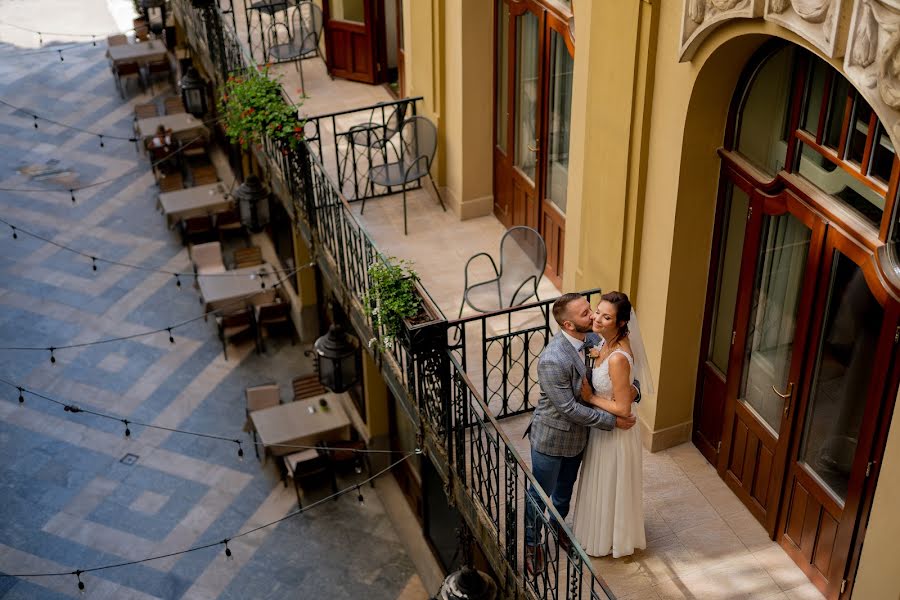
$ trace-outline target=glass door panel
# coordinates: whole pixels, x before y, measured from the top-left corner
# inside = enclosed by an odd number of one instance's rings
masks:
[[[790,396],[794,380],[790,377],[801,291],[804,279],[812,231],[803,223],[790,213],[778,216],[764,215],[761,230],[761,246],[757,258],[744,353],[741,385],[738,397],[778,436],[785,407],[785,396]]]
[[[566,208],[572,90],[574,61],[560,33],[550,29],[550,56],[548,133],[547,138],[548,161],[547,166],[546,198],[550,201],[565,215]]]
[[[536,178],[538,143],[538,102],[541,91],[539,84],[540,58],[540,18],[529,11],[516,18],[516,74],[515,97],[515,153],[514,164],[528,179],[533,185]]]
[[[496,143],[497,147],[505,153],[507,149],[508,112],[509,82],[509,62],[508,49],[509,27],[509,8],[504,0],[497,0],[497,24],[496,36],[497,41],[496,66]]]
[[[866,397],[872,373],[876,347],[885,311],[870,291],[860,268],[839,251],[835,251],[829,281],[824,320],[821,331],[803,432],[799,461],[806,464],[841,502],[846,501],[851,469],[856,452]]]

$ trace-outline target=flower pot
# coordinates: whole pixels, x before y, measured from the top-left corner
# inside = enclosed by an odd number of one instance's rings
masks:
[[[440,311],[417,280],[415,284],[415,289],[422,301],[421,309],[418,315],[404,320],[400,338],[400,342],[409,350],[414,353],[433,349],[439,345],[446,345],[446,336],[447,326],[446,319],[442,316]]]

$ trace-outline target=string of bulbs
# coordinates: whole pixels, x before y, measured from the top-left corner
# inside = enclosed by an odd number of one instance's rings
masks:
[[[9,351],[44,351],[50,353],[50,362],[56,364],[56,352],[60,350],[80,348],[145,337],[165,332],[168,333],[168,339],[171,344],[175,343],[173,331],[184,326],[202,319],[206,320],[210,316],[225,312],[234,307],[242,306],[246,300],[259,292],[252,292],[236,298],[223,304],[218,308],[207,311],[200,315],[168,326],[145,332],[86,342],[56,346],[33,346],[25,347],[3,346],[0,350]],[[276,289],[301,269],[313,266],[316,262],[312,262],[286,273],[288,274],[271,285],[271,289]],[[266,284],[264,278],[260,277],[261,289],[266,289]],[[181,287],[181,281],[176,274],[176,286]]]
[[[15,111],[19,111],[30,115],[33,119],[35,129],[39,128],[38,121],[44,121],[65,128],[92,135],[98,136],[101,141],[101,147],[104,147],[103,140],[117,140],[128,141],[133,143],[138,141],[138,138],[134,136],[120,136],[100,133],[64,123],[50,118],[41,116],[26,108],[17,106],[5,100],[0,99],[0,104],[7,106]]]
[[[364,480],[347,487],[324,498],[292,512],[278,519],[235,534],[216,542],[195,546],[179,551],[148,557],[143,559],[105,565],[71,571],[32,573],[0,573],[0,577],[25,578],[68,576],[75,576],[77,581],[77,588],[82,595],[86,592],[86,586],[81,576],[88,573],[129,566],[181,555],[213,547],[222,546],[227,560],[234,560],[234,555],[228,543],[240,538],[270,527],[293,518],[327,502],[353,491],[357,492],[357,499],[360,505],[365,504],[361,487],[395,468],[413,456],[423,454],[422,448],[416,448],[388,466]]]
[[[142,265],[109,259],[87,253],[59,243],[42,235],[27,230],[0,217],[0,223],[11,227],[13,239],[18,239],[19,232],[64,250],[92,260],[92,270],[97,272],[99,263],[139,270],[150,273],[157,273],[174,276],[180,278],[198,277],[196,273],[192,272],[174,271],[149,267]],[[254,278],[262,275],[261,271],[250,275],[243,273],[236,273],[232,271],[204,274],[203,277],[247,277]],[[292,272],[297,270],[279,269],[266,270],[266,274],[279,274]]]
[[[77,42],[69,44],[50,47],[40,50],[36,50],[28,52],[22,52],[13,50],[0,53],[0,56],[4,57],[4,63],[22,57],[27,57],[35,55],[41,55],[53,53],[58,53],[60,57],[60,61],[64,63],[63,52],[70,52],[78,50],[97,48],[96,40],[89,42]]]
[[[5,26],[39,35],[43,34],[57,36],[93,38],[100,37],[107,35],[111,35],[116,32],[98,33],[86,33],[82,32],[78,33],[71,33],[51,32],[33,29],[19,25],[2,21],[0,21],[0,25]],[[134,28],[132,28],[120,33],[130,33],[134,31]]]
[[[69,193],[73,204],[77,203],[76,202],[75,192],[107,184],[118,180],[130,175],[144,168],[139,164],[114,177],[104,180],[60,190],[37,188],[0,188],[0,191],[7,192],[36,193]],[[199,135],[183,143],[180,147],[172,150],[167,154],[156,161],[151,162],[151,168],[154,168],[185,150],[189,145],[195,141],[206,138],[204,135]],[[217,118],[203,121],[203,125],[213,124],[225,117],[219,117]],[[102,138],[100,144],[104,146]]]
[[[106,413],[84,408],[73,403],[60,400],[22,386],[4,378],[0,378],[1,383],[13,388],[18,392],[18,404],[25,404],[25,394],[30,395],[63,407],[64,411],[71,414],[78,414],[82,413],[113,421],[119,421],[124,427],[124,437],[131,438],[131,426],[136,426],[159,430],[177,434],[206,438],[233,443],[238,446],[238,459],[243,459],[243,441],[236,437],[217,434],[212,434],[162,426],[126,418],[110,413]],[[264,444],[260,441],[247,441],[248,445],[253,446],[297,450],[304,450],[315,449],[349,451],[362,454],[399,454],[405,451],[373,449],[354,449],[330,447],[326,445]]]

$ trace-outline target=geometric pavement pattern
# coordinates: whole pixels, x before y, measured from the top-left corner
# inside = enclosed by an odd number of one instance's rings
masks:
[[[247,461],[238,461],[234,444],[133,426],[130,440],[124,437],[122,423],[64,412],[59,406],[31,396],[20,406],[15,390],[4,386],[0,400],[0,571],[8,573],[65,571],[138,559],[220,540],[239,531],[280,518],[297,507],[293,489],[282,487],[271,461],[262,468],[246,443]],[[90,573],[82,577],[93,598],[398,598],[415,578],[414,570],[376,495],[367,489],[363,506],[353,493],[231,543],[234,560],[226,561],[221,546],[142,564]],[[53,398],[162,426],[243,437],[245,387],[276,380],[286,395],[293,376],[312,372],[301,346],[270,339],[266,355],[256,355],[252,342],[232,345],[226,362],[212,322],[197,321],[175,331],[176,343],[170,345],[167,333],[57,352],[54,365],[46,352],[0,351],[0,376]],[[36,130],[30,117],[0,106],[0,187],[61,189],[130,174],[104,185],[77,192],[74,205],[67,192],[43,193],[0,192],[0,212],[6,220],[60,243],[105,258],[170,270],[189,271],[189,260],[176,232],[168,230],[155,208],[156,186],[146,158],[128,141],[107,140],[101,149],[98,137],[42,122]],[[177,289],[171,276],[102,264],[94,272],[88,260],[29,236],[0,230],[0,346],[58,346],[149,331],[197,316],[203,311],[196,292],[188,283]],[[58,55],[0,46],[0,99],[69,125],[126,137],[131,133],[133,105],[150,97],[132,91],[128,101],[121,101],[100,44]],[[74,576],[26,579],[0,578],[0,599],[78,597]],[[134,464],[120,461],[127,453],[138,457]]]

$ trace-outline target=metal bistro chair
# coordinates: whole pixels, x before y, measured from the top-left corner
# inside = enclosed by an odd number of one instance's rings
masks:
[[[492,257],[484,252],[477,253],[468,260],[465,266],[465,278],[463,298],[460,308],[458,319],[462,316],[463,309],[467,304],[476,311],[486,313],[521,305],[533,297],[539,300],[538,285],[546,264],[547,253],[545,243],[540,233],[532,228],[524,226],[517,226],[508,230],[501,239],[499,268]],[[469,266],[474,260],[482,255],[489,259],[495,275],[493,278],[475,283],[469,282]]]
[[[269,45],[267,56],[268,61],[282,62],[293,60],[301,78],[301,91],[306,98],[306,91],[302,63],[303,59],[320,55],[324,64],[324,58],[319,51],[319,44],[323,28],[323,18],[321,9],[310,0],[305,0],[298,3],[291,12],[288,23],[276,23],[271,26],[268,33]]]
[[[397,158],[396,162],[388,162],[384,164],[371,166],[367,176],[369,182],[374,191],[374,184],[389,188],[402,185],[404,224],[404,235],[408,234],[406,193],[408,184],[417,182],[424,177],[428,176],[438,197],[442,209],[447,212],[439,191],[430,173],[437,145],[437,135],[436,128],[430,120],[421,116],[414,116],[403,121],[399,133],[399,146],[389,140],[386,144]],[[360,213],[364,213],[365,203],[364,196]]]

